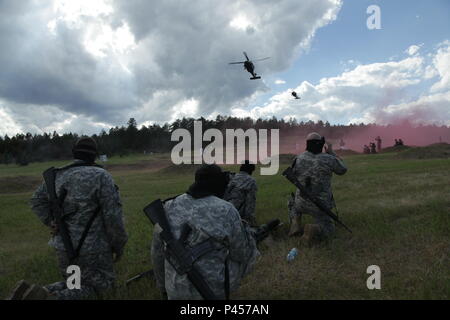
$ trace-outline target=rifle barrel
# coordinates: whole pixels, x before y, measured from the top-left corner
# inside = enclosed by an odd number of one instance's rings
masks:
[[[329,216],[337,223],[351,233],[352,233],[351,229],[346,226],[334,213],[311,195],[303,186],[298,180],[294,174],[292,169],[293,168],[289,167],[281,174],[284,176],[300,190],[302,196],[303,196],[309,200],[318,207],[318,208]]]

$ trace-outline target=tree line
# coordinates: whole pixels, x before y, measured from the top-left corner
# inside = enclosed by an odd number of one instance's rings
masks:
[[[203,118],[186,118],[178,119],[171,123],[148,125],[139,127],[135,119],[131,117],[125,126],[111,128],[108,132],[104,130],[92,136],[97,141],[99,149],[99,154],[105,154],[109,156],[117,155],[122,156],[132,153],[169,152],[178,141],[171,141],[171,133],[175,130],[181,128],[188,130],[193,134],[194,128],[194,121],[202,121],[203,132],[213,127],[225,133],[225,129],[235,129],[240,128],[246,130],[250,128],[259,129],[279,129],[281,142],[285,138],[294,136],[303,136],[312,131],[316,131],[327,137],[338,139],[354,134],[361,134],[371,128],[381,128],[382,126],[371,124],[332,125],[328,122],[318,121],[298,122],[294,117],[287,120],[274,117],[267,119],[253,119],[249,117],[242,118],[220,115],[211,120]],[[0,137],[0,163],[5,164],[15,163],[21,165],[26,165],[31,162],[68,159],[72,157],[72,147],[80,136],[76,133],[68,133],[60,134],[56,132],[39,134],[21,133],[11,137],[7,135]],[[422,128],[444,128],[434,126],[422,126]]]

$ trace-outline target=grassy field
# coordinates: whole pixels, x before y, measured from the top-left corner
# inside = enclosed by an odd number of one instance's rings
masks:
[[[252,274],[244,280],[239,291],[232,295],[232,299],[450,299],[450,159],[403,159],[395,152],[374,155],[354,155],[344,157],[349,169],[347,175],[333,178],[334,193],[341,219],[353,230],[352,236],[340,227],[333,242],[309,249],[301,248],[294,262],[286,262],[286,256],[291,247],[298,247],[298,238],[287,238],[288,221],[286,204],[288,195],[295,188],[279,174],[273,176],[256,176],[259,189],[257,200],[257,218],[261,223],[279,217],[284,223],[269,240],[260,245],[262,255]],[[151,267],[150,258],[151,225],[142,212],[143,207],[155,198],[164,198],[184,192],[193,180],[193,168],[162,169],[169,164],[167,155],[142,155],[111,159],[107,166],[120,188],[129,238],[124,256],[116,266],[119,287],[106,298],[121,299],[160,299],[159,293],[151,279],[144,279],[127,288],[123,286],[126,279]],[[0,298],[5,298],[16,282],[21,279],[40,284],[58,281],[59,277],[54,251],[47,245],[49,232],[29,209],[28,201],[39,182],[41,172],[52,165],[61,166],[64,162],[30,164],[26,167],[0,165]],[[374,264],[381,268],[381,290],[367,290],[367,267]]]

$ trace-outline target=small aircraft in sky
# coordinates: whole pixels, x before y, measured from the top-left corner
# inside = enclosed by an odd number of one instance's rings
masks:
[[[244,64],[244,68],[253,76],[249,79],[252,80],[261,79],[261,77],[257,75],[254,71],[255,67],[253,63],[248,57],[247,53],[245,52],[243,52],[244,55],[246,59],[246,61],[236,62],[232,62],[228,64]],[[254,60],[255,61],[262,61],[270,58],[271,57],[267,57],[265,58]]]
[[[294,98],[296,99],[300,99],[300,97],[298,97],[297,93],[294,91],[291,93]]]

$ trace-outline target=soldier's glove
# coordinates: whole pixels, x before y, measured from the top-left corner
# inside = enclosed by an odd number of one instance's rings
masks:
[[[327,142],[325,148],[326,153],[330,154],[334,154],[333,147],[332,149],[332,144]]]

